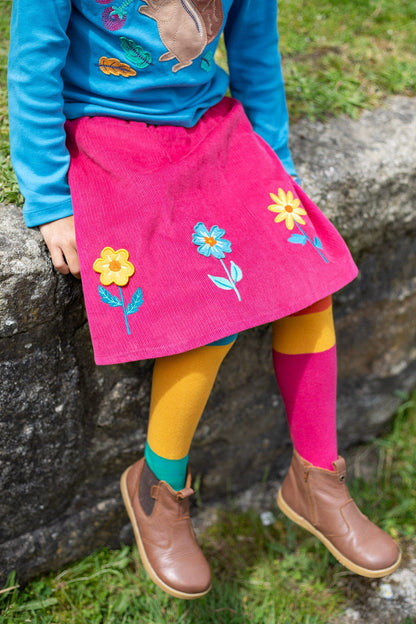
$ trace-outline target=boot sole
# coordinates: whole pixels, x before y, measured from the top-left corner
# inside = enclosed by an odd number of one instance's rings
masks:
[[[373,570],[364,568],[354,563],[343,555],[327,538],[304,518],[291,509],[284,499],[282,493],[281,489],[279,489],[277,499],[278,506],[285,515],[294,522],[318,538],[338,561],[348,569],[353,572],[359,575],[370,578],[380,578],[388,575],[395,571],[400,564],[401,560],[401,551],[397,561],[391,566],[385,569]]]
[[[145,551],[136,519],[129,497],[126,480],[129,469],[128,467],[121,476],[120,485],[123,500],[133,528],[135,537],[139,552],[144,568],[151,579],[158,587],[171,596],[178,598],[190,600],[199,598],[207,594],[211,588],[211,584],[206,591],[195,593],[187,593],[173,588],[166,584],[157,574],[151,565]]]

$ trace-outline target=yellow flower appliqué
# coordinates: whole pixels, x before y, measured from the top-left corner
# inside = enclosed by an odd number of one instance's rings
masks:
[[[141,288],[137,288],[133,294],[129,304],[125,300],[121,286],[127,286],[130,277],[134,274],[135,270],[134,265],[128,261],[129,253],[126,249],[120,249],[116,251],[110,247],[105,247],[101,253],[101,257],[95,260],[93,264],[93,269],[100,274],[100,278],[101,284],[97,287],[101,301],[112,308],[122,308],[127,334],[130,335],[129,316],[136,313],[143,304],[143,294]],[[119,297],[103,286],[107,286],[114,283],[118,286]]]
[[[129,256],[129,252],[124,249],[114,250],[110,247],[105,247],[101,253],[101,257],[95,260],[92,268],[98,273],[100,273],[100,280],[102,284],[107,286],[113,283],[119,286],[123,286],[127,285],[129,278],[133,275],[135,270],[133,264],[128,261]]]
[[[294,198],[292,191],[288,191],[287,194],[280,188],[278,190],[278,197],[274,193],[270,193],[270,196],[275,203],[267,207],[270,211],[278,213],[275,219],[276,224],[285,220],[286,226],[291,231],[294,227],[295,222],[305,224],[305,222],[300,215],[307,215],[305,209],[301,207],[300,199]]]

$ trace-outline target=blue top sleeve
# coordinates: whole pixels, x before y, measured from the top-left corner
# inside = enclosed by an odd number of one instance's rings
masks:
[[[289,123],[281,65],[281,57],[278,49],[277,6],[276,0],[234,0],[230,10],[224,32],[230,75],[230,87],[232,95],[242,103],[254,129],[273,149],[290,175],[297,176],[288,145]]]
[[[11,24],[12,35],[9,55],[8,74],[11,155],[21,191],[25,198],[24,217],[27,225],[32,226],[64,217],[72,214],[72,206],[67,177],[69,157],[65,144],[62,85],[61,71],[64,65],[69,45],[66,30],[71,11],[71,0],[44,0],[40,3],[29,0],[14,0]],[[45,213],[45,198],[47,198],[47,210]],[[47,160],[41,155],[47,154]]]

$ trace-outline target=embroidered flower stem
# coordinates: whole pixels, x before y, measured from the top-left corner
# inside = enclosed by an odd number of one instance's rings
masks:
[[[297,226],[301,233],[306,239],[308,241],[309,241],[319,254],[326,263],[328,263],[328,261],[326,258],[317,246],[307,235],[303,230],[300,225],[296,222],[296,226]]]
[[[214,224],[209,231],[201,221],[194,226],[194,232],[192,236],[192,242],[198,247],[197,252],[207,258],[211,257],[220,260],[228,279],[220,276],[215,276],[208,274],[208,276],[217,287],[223,290],[234,290],[241,303],[241,296],[235,285],[239,281],[243,278],[243,271],[231,260],[231,274],[223,261],[226,253],[231,253],[231,242],[224,238],[225,230]]]
[[[241,297],[239,292],[236,286],[234,281],[231,276],[223,260],[221,258],[220,261],[231,284],[234,291],[235,291],[239,301],[241,301]]]
[[[127,312],[126,309],[124,299],[121,288],[121,286],[118,286],[120,295],[120,299],[124,316],[127,332],[128,336],[129,335],[131,334],[129,325],[128,320]]]

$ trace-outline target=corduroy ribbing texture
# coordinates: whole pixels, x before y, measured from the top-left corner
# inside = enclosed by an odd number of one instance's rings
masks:
[[[240,104],[231,98],[225,98],[206,113],[194,127],[156,126],[104,117],[82,118],[66,123],[71,162],[69,174],[83,286],[96,363],[107,364],[171,355],[191,350],[247,329],[291,314],[336,291],[353,279],[358,271],[345,244],[330,222],[285,171],[273,150],[254,132]]]

